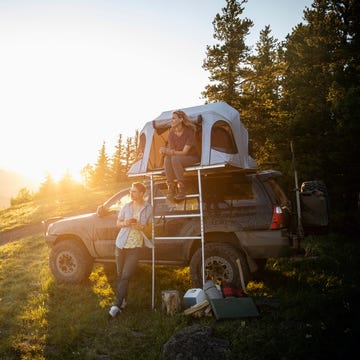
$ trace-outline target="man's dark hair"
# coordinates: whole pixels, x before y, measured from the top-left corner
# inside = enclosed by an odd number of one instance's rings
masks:
[[[139,192],[144,193],[146,192],[146,187],[143,183],[139,182],[135,182],[131,185],[134,186]]]

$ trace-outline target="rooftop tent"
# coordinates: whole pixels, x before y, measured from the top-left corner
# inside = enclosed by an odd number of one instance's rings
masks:
[[[204,166],[219,164],[225,164],[244,169],[257,169],[256,162],[248,155],[248,134],[247,130],[241,122],[239,112],[224,102],[217,102],[209,104],[186,108],[182,109],[189,117],[192,122],[197,125],[197,145],[201,153],[201,160],[199,165]],[[152,121],[147,122],[141,131],[139,137],[139,141],[136,160],[127,173],[134,175],[159,170],[163,168],[163,158],[159,150],[161,146],[166,146],[168,134],[171,124],[172,111],[165,111]]]

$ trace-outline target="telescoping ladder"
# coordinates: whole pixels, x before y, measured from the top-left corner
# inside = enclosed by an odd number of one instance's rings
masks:
[[[174,240],[178,239],[187,240],[201,240],[202,276],[203,288],[205,281],[205,247],[204,224],[202,190],[202,182],[201,180],[202,172],[213,169],[225,167],[225,164],[218,164],[214,165],[186,167],[185,172],[197,172],[198,188],[198,193],[192,194],[186,194],[186,198],[198,198],[199,204],[199,208],[198,212],[189,214],[171,214],[171,213],[159,215],[155,215],[153,210],[152,233],[153,244],[155,244],[157,240]],[[178,236],[166,237],[155,236],[155,220],[162,218],[195,218],[199,218],[200,224],[200,236],[182,236],[180,233]],[[154,191],[155,190],[154,183],[157,179],[164,179],[164,171],[162,170],[148,172],[128,175],[132,177],[144,176],[150,178],[150,191],[151,205],[155,210],[157,201],[166,199],[166,196],[155,196]],[[152,249],[152,310],[155,306],[155,245]]]

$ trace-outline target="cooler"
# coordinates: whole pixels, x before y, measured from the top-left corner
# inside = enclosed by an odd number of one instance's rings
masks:
[[[204,301],[205,299],[206,301],[206,295],[203,289],[199,288],[188,289],[184,296],[184,307],[187,308],[188,308]]]

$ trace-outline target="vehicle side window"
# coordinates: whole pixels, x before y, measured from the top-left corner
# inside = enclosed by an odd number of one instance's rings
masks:
[[[178,203],[171,202],[165,198],[167,193],[167,187],[165,183],[159,184],[156,188],[154,196],[156,197],[160,197],[163,199],[156,199],[155,204],[154,211],[156,215],[168,214],[168,213],[180,211],[194,211],[199,209],[199,204],[198,197],[187,198],[186,200]]]
[[[239,207],[244,205],[244,201],[251,201],[255,199],[251,178],[250,180],[248,177],[244,177],[235,182],[230,182],[226,187],[226,191],[224,195],[224,201],[228,206],[233,207]]]
[[[208,180],[203,187],[203,197],[206,209],[212,210],[213,209],[226,209],[244,206],[245,202],[249,202],[253,203],[256,197],[253,188],[252,179],[246,176],[240,176],[232,176],[208,179]]]

